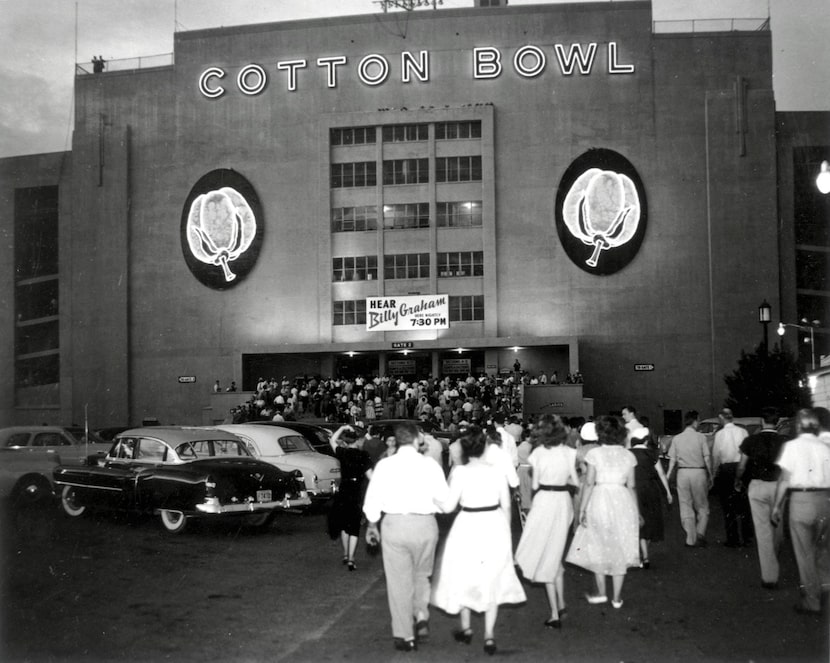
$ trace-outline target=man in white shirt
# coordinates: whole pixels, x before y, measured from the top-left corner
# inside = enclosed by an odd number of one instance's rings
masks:
[[[514,469],[519,465],[518,459],[517,442],[514,436],[506,430],[504,426],[505,420],[505,415],[499,411],[493,417],[493,422],[496,430],[499,434],[502,442],[501,447],[509,456]]]
[[[781,520],[784,500],[789,492],[789,528],[800,577],[801,600],[795,607],[796,611],[803,614],[820,614],[822,583],[827,583],[830,579],[821,575],[827,573],[830,535],[830,446],[818,439],[819,421],[814,411],[810,409],[802,409],[796,415],[796,426],[799,436],[783,445],[777,464],[782,469],[778,481],[771,519],[776,526]]]
[[[365,497],[363,510],[369,522],[365,538],[370,544],[381,542],[395,650],[410,651],[417,649],[416,632],[421,639],[428,636],[430,584],[438,535],[438,527],[434,514],[440,511],[440,504],[448,497],[448,488],[441,466],[418,452],[421,435],[415,423],[406,422],[396,426],[395,433],[398,449],[397,454],[380,460],[375,467]],[[383,515],[382,536],[379,524]]]
[[[723,513],[726,537],[725,545],[729,547],[739,547],[747,544],[754,538],[748,501],[745,491],[735,491],[736,472],[741,458],[740,446],[749,434],[745,429],[734,424],[732,410],[725,408],[718,414],[723,427],[715,434],[712,455],[714,488],[719,498]]]

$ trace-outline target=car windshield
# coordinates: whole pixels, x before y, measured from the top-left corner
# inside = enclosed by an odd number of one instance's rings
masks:
[[[176,452],[179,457],[186,460],[188,459],[233,456],[250,456],[249,452],[243,443],[239,440],[198,440],[196,441],[190,441],[179,444],[176,448]]]
[[[88,433],[88,438],[85,434],[85,429],[80,427],[70,427],[65,430],[78,442],[82,444],[88,442],[91,444],[106,444],[108,443],[91,430]]]
[[[279,439],[279,445],[285,453],[291,453],[309,451],[314,451],[314,450],[307,440],[303,437],[299,435],[294,435],[290,436],[286,436]]]

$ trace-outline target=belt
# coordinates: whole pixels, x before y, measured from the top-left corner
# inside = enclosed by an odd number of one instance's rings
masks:
[[[569,490],[568,485],[551,485],[539,484],[538,490],[564,492]]]
[[[790,488],[790,492],[830,492],[830,487],[825,488],[823,487],[804,487],[802,488]]]
[[[708,469],[705,467],[691,467],[687,466],[685,467],[678,467],[678,470],[689,469]]]
[[[493,511],[498,509],[500,505],[491,505],[493,506],[475,507],[466,507],[462,506],[460,511],[471,512],[480,512]]]

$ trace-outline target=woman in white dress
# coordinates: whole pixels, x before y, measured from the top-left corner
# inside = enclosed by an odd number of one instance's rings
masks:
[[[532,433],[536,446],[527,460],[531,470],[532,505],[517,549],[515,559],[525,578],[535,582],[544,583],[551,610],[550,617],[543,625],[550,628],[561,628],[560,619],[566,609],[564,602],[564,569],[562,561],[573,516],[573,504],[568,484],[575,488],[580,483],[576,471],[576,450],[566,445],[567,431],[561,419],[554,415],[543,415]]]
[[[478,426],[471,426],[461,431],[459,438],[466,464],[454,466],[449,478],[449,497],[442,507],[445,512],[452,512],[459,504],[461,508],[448,534],[433,585],[431,603],[448,613],[460,615],[460,629],[454,633],[454,639],[469,645],[472,639],[471,611],[484,612],[484,651],[493,656],[496,650],[494,631],[500,604],[526,602],[526,595],[514,569],[510,529],[503,511],[510,506],[510,497],[507,481],[502,471],[484,462],[481,457],[486,447],[486,436]]]
[[[584,491],[580,505],[580,522],[565,560],[595,573],[596,593],[585,595],[590,604],[607,603],[606,576],[612,576],[613,591],[612,604],[614,608],[622,608],[621,591],[627,568],[640,566],[639,531],[640,522],[635,485],[635,469],[637,462],[634,454],[624,448],[627,431],[621,419],[611,416],[602,416],[596,423],[596,430],[600,446],[590,450],[584,457],[588,467]]]

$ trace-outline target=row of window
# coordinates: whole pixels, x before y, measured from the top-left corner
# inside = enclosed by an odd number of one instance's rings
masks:
[[[484,274],[483,251],[471,252],[446,252],[437,254],[436,267],[438,276],[444,278],[479,276]],[[384,276],[385,280],[430,278],[430,253],[405,254],[387,255],[383,257]],[[376,280],[378,276],[378,256],[333,257],[332,265],[333,269],[332,274],[333,281],[353,281]]]
[[[430,224],[429,203],[383,204],[383,228],[388,229],[428,228]],[[437,202],[436,207],[438,227],[482,227],[482,201],[457,201],[455,202]],[[333,208],[331,214],[332,232],[377,231],[378,223],[377,205]]]
[[[454,121],[452,122],[440,122],[435,124],[435,136],[437,140],[481,139],[481,121]],[[376,144],[376,127],[372,126],[358,127],[334,128],[330,129],[330,141],[332,146],[341,146],[371,144]],[[382,142],[412,142],[428,140],[428,124],[404,124],[382,126]]]
[[[461,296],[449,296],[448,301],[450,322],[484,321],[484,295],[463,295]],[[366,325],[366,299],[360,300],[342,300],[333,302],[333,326],[358,325]]]
[[[481,156],[451,156],[435,158],[435,177],[437,183],[474,182],[482,180],[482,167]],[[382,164],[382,185],[423,184],[429,182],[429,164],[427,158],[412,158],[410,159],[384,160]],[[331,188],[347,188],[377,186],[377,163],[374,161],[331,163]]]

